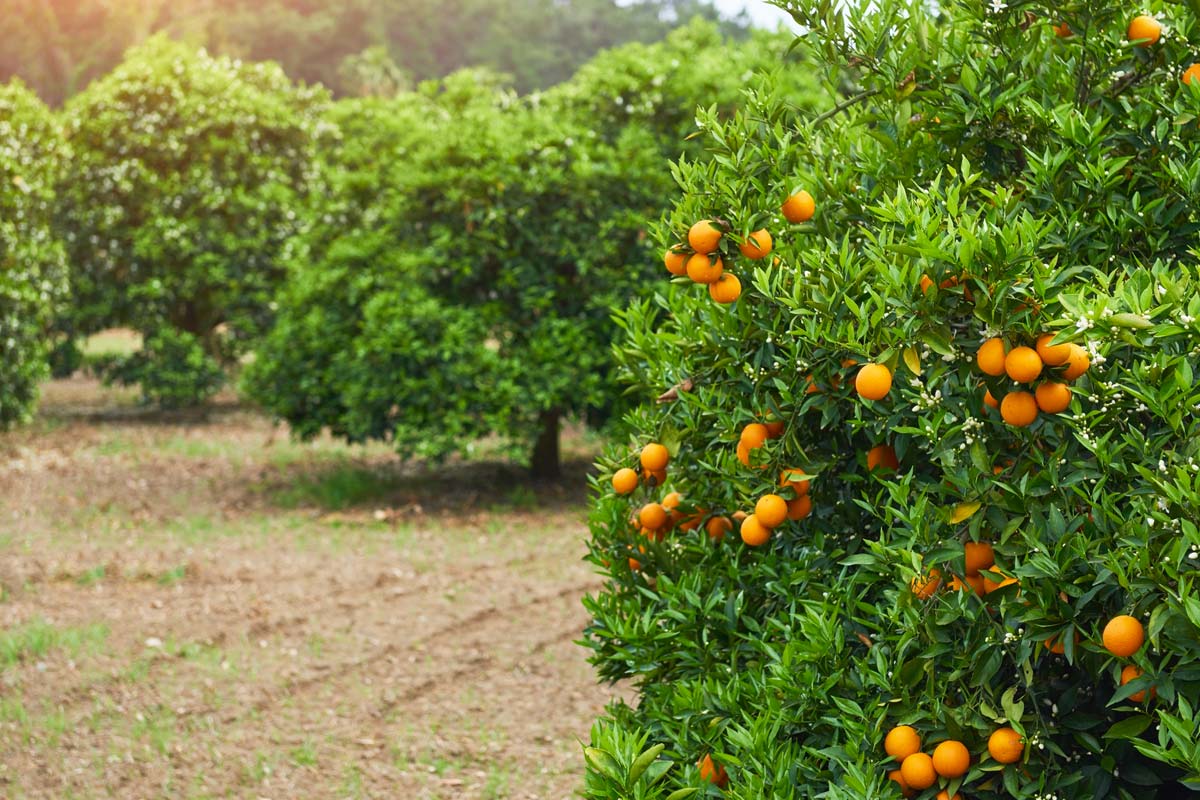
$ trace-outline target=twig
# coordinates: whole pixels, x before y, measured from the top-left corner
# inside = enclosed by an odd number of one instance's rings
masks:
[[[856,104],[860,103],[881,92],[880,88],[874,88],[860,93],[849,98],[836,105],[830,110],[819,115],[814,119],[812,124],[815,126],[821,123]]]
[[[686,378],[669,389],[658,397],[656,402],[661,404],[677,400],[680,392],[690,392],[694,388],[694,384],[691,378]]]

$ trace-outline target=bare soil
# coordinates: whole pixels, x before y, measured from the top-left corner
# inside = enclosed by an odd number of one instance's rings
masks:
[[[520,467],[471,460],[436,468],[404,465],[383,447],[353,448],[330,441],[301,444],[228,396],[202,413],[161,414],[137,408],[130,394],[78,378],[47,385],[41,415],[31,427],[0,437],[0,759],[0,798],[570,798],[582,774],[578,740],[617,690],[597,685],[578,640],[587,619],[579,598],[600,585],[583,556],[586,444],[576,442],[568,480],[547,486],[527,482]]]

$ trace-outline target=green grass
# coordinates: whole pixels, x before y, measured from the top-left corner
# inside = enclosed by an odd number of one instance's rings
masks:
[[[165,586],[172,586],[183,581],[186,577],[187,573],[187,565],[180,565],[163,572],[156,579],[159,584]]]
[[[282,507],[291,509],[314,506],[330,510],[343,510],[384,497],[393,487],[392,482],[372,470],[343,462],[315,476],[301,478],[292,485],[277,492],[274,499]]]
[[[317,763],[317,755],[315,745],[311,739],[306,739],[303,743],[290,751],[289,754],[291,760],[294,765],[302,767],[307,766],[315,766]]]
[[[103,564],[79,574],[75,580],[79,585],[86,586],[91,586],[104,580],[106,576],[106,568]]]
[[[96,624],[81,628],[58,628],[42,620],[36,620],[0,633],[0,669],[8,669],[28,660],[44,658],[53,650],[66,650],[73,658],[86,649],[97,650],[107,638],[109,632],[107,626]]]
[[[92,358],[110,356],[127,356],[142,350],[142,335],[127,330],[115,329],[100,332],[86,339],[80,343],[80,350],[86,358]]]

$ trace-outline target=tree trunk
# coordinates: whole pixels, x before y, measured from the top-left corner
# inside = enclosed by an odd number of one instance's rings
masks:
[[[560,413],[556,408],[542,412],[539,416],[540,431],[534,446],[531,459],[531,470],[534,477],[541,479],[557,479],[561,474],[561,469],[559,441]]]

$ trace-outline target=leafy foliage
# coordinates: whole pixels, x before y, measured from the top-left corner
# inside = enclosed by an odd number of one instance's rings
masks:
[[[821,59],[819,79],[838,107],[816,115],[775,101],[769,75],[750,80],[747,108],[730,120],[699,113],[711,158],[677,165],[684,193],[657,233],[662,248],[681,244],[694,221],[714,218],[725,227],[721,257],[746,288],[734,306],[719,306],[684,277],[618,316],[626,335],[618,356],[624,380],[646,404],[628,415],[629,439],[602,459],[592,516],[592,559],[609,580],[589,603],[594,664],[604,679],[637,681],[638,708],[613,707],[611,725],[665,746],[664,757],[694,764],[705,753],[729,769],[728,798],[900,797],[882,739],[898,723],[916,727],[926,744],[962,740],[973,755],[968,774],[910,794],[931,799],[940,790],[976,798],[1187,798],[1200,788],[1195,709],[1200,702],[1200,529],[1200,322],[1200,265],[1195,244],[1200,196],[1200,85],[1180,82],[1200,29],[1190,7],[1168,6],[1164,41],[1144,48],[1123,41],[1131,11],[1107,1],[1051,8],[1030,4],[786,3]],[[1085,349],[1091,369],[1071,382],[1070,408],[1016,428],[983,402],[1022,390],[1012,379],[982,374],[975,353],[989,337],[1031,347],[1043,332]],[[810,475],[811,517],[783,522],[761,548],[703,535],[709,518],[752,511],[762,495],[799,496],[778,480],[786,468]],[[628,497],[614,494],[607,480],[651,441],[665,443],[672,455],[664,486],[648,478]],[[643,535],[630,517],[671,489],[684,496],[667,538]],[[1143,623],[1148,642],[1129,657],[1115,657],[1101,642],[1105,624],[1122,613]],[[854,379],[867,362],[886,364],[896,378],[884,400],[859,398]],[[1021,763],[1006,767],[987,754],[989,734],[1007,724],[1025,738]],[[979,594],[969,586],[964,545],[990,541],[996,557]],[[748,423],[782,421],[786,429],[740,462],[734,451]],[[778,216],[783,200],[803,187],[817,198],[813,221],[791,226]],[[775,236],[772,259],[742,258],[736,244],[764,226]],[[869,471],[867,453],[880,444],[894,448],[898,470]],[[691,769],[668,777],[668,785],[721,794]],[[671,385],[684,387],[669,405],[648,402]],[[1044,377],[1063,382],[1067,364],[1045,367]],[[1125,686],[1118,679],[1128,664],[1144,674]],[[933,568],[944,585],[921,592]],[[1055,36],[1062,21],[1075,36]]]
[[[45,375],[49,320],[66,291],[66,273],[62,249],[50,230],[55,175],[65,155],[64,143],[49,110],[18,81],[0,87],[0,430],[26,419],[36,401],[38,384]]]
[[[190,384],[201,400],[214,385],[211,366],[233,361],[270,320],[269,301],[284,272],[281,262],[287,242],[300,231],[303,205],[312,189],[314,146],[319,134],[319,116],[327,98],[322,91],[294,87],[275,65],[246,65],[157,38],[132,52],[120,67],[71,101],[64,116],[73,156],[63,173],[59,195],[59,223],[73,270],[75,305],[60,326],[72,336],[116,326],[130,326],[153,340],[172,343],[156,352],[173,363],[161,364],[167,371],[201,370],[192,381],[169,376],[173,404],[182,400],[176,389]],[[119,370],[113,375],[140,375],[150,397],[154,363],[143,355],[134,371]],[[195,346],[201,346],[208,357],[197,361]]]

